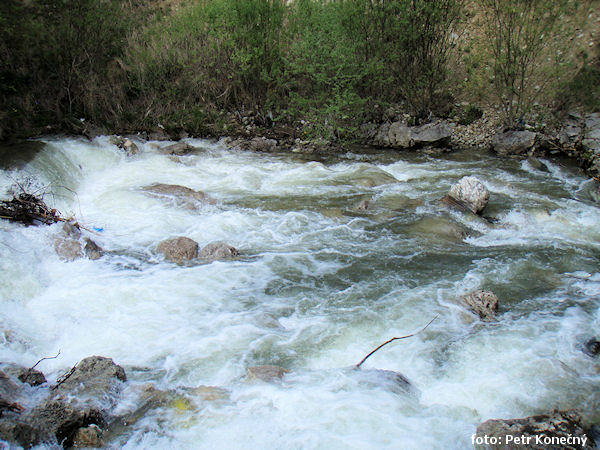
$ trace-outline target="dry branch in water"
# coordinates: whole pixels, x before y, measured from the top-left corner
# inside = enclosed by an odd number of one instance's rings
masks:
[[[29,368],[27,372],[25,377],[27,378],[38,364],[43,361],[45,360],[54,359],[58,358],[61,352],[60,348],[56,356],[50,357],[46,357],[42,358],[36,362],[33,366]]]
[[[55,390],[56,389],[68,379],[75,371],[77,367],[77,365],[76,365],[71,368],[69,372],[66,373],[58,379],[56,385],[54,385],[51,389],[51,390]]]
[[[0,218],[21,223],[27,225],[31,225],[43,223],[48,225],[65,220],[59,214],[55,209],[50,209],[40,197],[24,192],[15,196],[12,200],[6,201],[0,201]]]
[[[396,340],[406,339],[407,338],[412,337],[420,333],[426,329],[431,323],[440,316],[435,316],[427,325],[418,331],[409,335],[399,337],[395,337],[390,339],[377,347],[364,357],[355,367],[357,369],[373,354],[384,346]]]

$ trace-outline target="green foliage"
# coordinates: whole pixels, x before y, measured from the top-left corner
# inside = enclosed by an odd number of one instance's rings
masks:
[[[7,128],[15,128],[53,123],[74,123],[73,119],[81,117],[104,119],[114,106],[117,85],[109,81],[110,63],[121,53],[124,43],[125,27],[120,0],[34,0],[27,2],[16,0],[4,0],[0,7],[0,50],[2,54],[0,70],[0,94],[3,105],[9,105],[10,121]]]

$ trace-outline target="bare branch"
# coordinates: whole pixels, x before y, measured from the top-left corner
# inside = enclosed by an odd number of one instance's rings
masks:
[[[41,362],[45,360],[54,359],[58,358],[61,352],[60,348],[58,352],[55,356],[51,357],[45,357],[37,361],[33,366],[28,369],[27,375],[29,375],[34,368]]]
[[[420,333],[430,326],[430,324],[440,316],[436,315],[427,325],[418,331],[414,333],[405,336],[397,337],[392,338],[377,347],[364,357],[355,367],[357,369],[373,354],[384,346],[396,340],[406,339],[414,336]]]

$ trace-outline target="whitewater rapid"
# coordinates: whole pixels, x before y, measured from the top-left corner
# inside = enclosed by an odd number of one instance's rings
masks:
[[[0,174],[2,199],[19,184],[44,195],[44,200],[64,216],[73,216],[107,253],[99,260],[61,261],[52,245],[62,225],[31,227],[0,221],[0,361],[29,366],[60,351],[60,357],[39,364],[51,383],[87,355],[109,356],[126,369],[130,386],[151,382],[163,390],[204,385],[226,389],[228,398],[216,402],[198,398],[193,408],[158,407],[108,444],[115,448],[323,448],[461,449],[470,447],[477,424],[491,418],[513,418],[560,409],[578,409],[589,422],[600,421],[600,364],[581,351],[582,344],[598,333],[600,321],[600,211],[590,192],[598,188],[574,168],[559,161],[546,161],[547,173],[533,168],[528,162],[467,153],[416,154],[397,152],[351,152],[317,160],[294,154],[261,154],[231,150],[213,141],[187,140],[201,150],[189,156],[171,157],[157,151],[169,143],[136,141],[141,153],[129,157],[103,136],[95,139],[43,138],[43,148],[18,166],[7,164]],[[154,251],[161,240],[186,235],[202,245],[222,240],[240,250],[241,258],[182,267],[165,261]],[[500,219],[496,225],[443,208],[439,201],[456,181],[467,174],[479,177],[492,193],[486,213]],[[217,201],[192,210],[150,195],[142,189],[154,183],[178,184],[204,192]],[[501,300],[498,322],[481,323],[456,300],[461,295],[478,287],[493,290]],[[245,381],[249,366],[278,365],[290,371],[276,384]],[[434,317],[439,316],[423,334],[385,346],[364,364],[365,377],[347,370],[383,341],[417,331]],[[414,393],[399,392],[367,369],[399,371],[413,383]],[[123,412],[135,409],[137,399],[133,388],[118,407]],[[356,208],[368,199],[369,209]]]

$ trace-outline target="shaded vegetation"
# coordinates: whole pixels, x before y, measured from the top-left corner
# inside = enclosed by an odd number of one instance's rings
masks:
[[[172,134],[183,130],[196,135],[234,134],[242,131],[248,117],[263,130],[295,137],[319,137],[343,140],[356,139],[361,123],[387,120],[404,111],[417,123],[456,112],[455,98],[470,101],[476,91],[491,100],[499,98],[510,126],[522,118],[536,101],[556,98],[557,88],[539,88],[541,78],[559,80],[555,63],[542,64],[551,52],[556,55],[558,34],[569,32],[562,23],[568,0],[522,1],[482,0],[473,4],[487,20],[487,40],[473,34],[465,47],[464,31],[473,24],[462,0],[299,0],[289,3],[282,0],[201,0],[182,2],[119,0],[5,0],[0,3],[0,138],[61,130],[79,132],[91,122],[113,132],[165,129]],[[576,97],[589,82],[597,84],[598,64],[597,60],[581,62],[576,77],[561,69],[561,88]],[[491,76],[492,89],[458,79],[463,75],[455,64],[466,47],[474,55],[462,69],[481,81]],[[469,106],[460,120],[467,124],[481,114],[477,107]],[[585,108],[598,109],[597,101],[582,94],[581,103]]]

